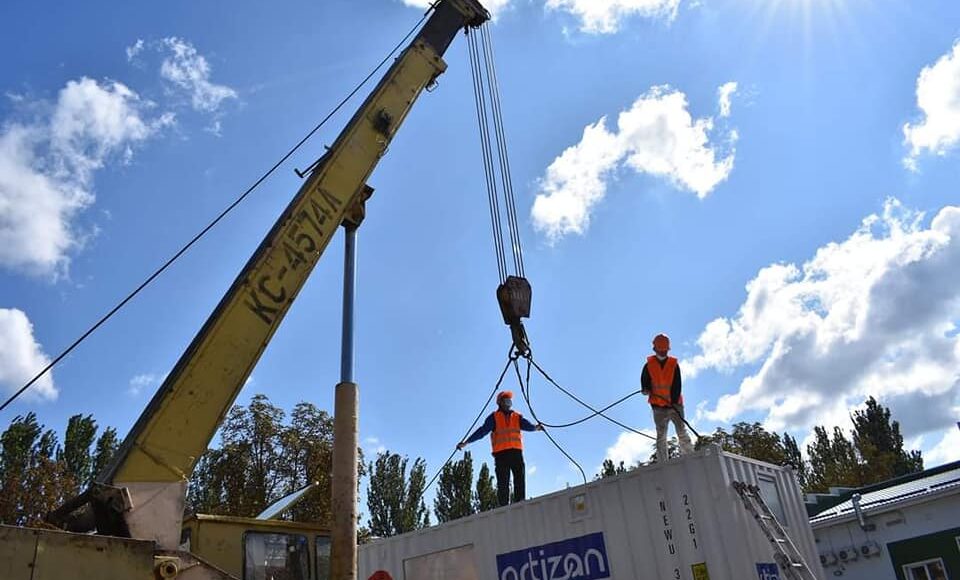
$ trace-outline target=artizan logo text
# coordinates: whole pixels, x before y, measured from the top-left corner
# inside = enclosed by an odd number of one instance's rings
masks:
[[[590,580],[610,578],[610,570],[602,532],[497,555],[498,580]]]

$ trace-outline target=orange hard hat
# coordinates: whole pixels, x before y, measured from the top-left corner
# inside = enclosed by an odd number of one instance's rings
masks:
[[[512,391],[506,390],[500,392],[497,396],[496,401],[499,403],[500,400],[504,398],[513,398],[513,394]]]
[[[655,336],[653,340],[653,349],[659,351],[666,350],[670,350],[670,341],[669,337],[665,334],[662,333]]]

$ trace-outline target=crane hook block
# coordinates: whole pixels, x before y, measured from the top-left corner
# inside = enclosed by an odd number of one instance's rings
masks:
[[[496,292],[498,301],[505,324],[510,326],[515,348],[522,355],[530,351],[525,330],[521,318],[529,318],[532,298],[532,289],[529,283],[525,278],[516,276],[508,276],[505,282],[499,285]]]

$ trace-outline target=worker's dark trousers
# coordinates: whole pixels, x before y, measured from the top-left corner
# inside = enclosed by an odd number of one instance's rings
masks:
[[[516,449],[510,449],[494,454],[498,502],[501,507],[510,503],[509,484],[509,478],[512,471],[514,491],[513,501],[523,501],[525,497],[525,467],[522,450]]]

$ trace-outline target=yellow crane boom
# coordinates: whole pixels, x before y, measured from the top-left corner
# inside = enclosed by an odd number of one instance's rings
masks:
[[[157,541],[160,547],[174,550],[179,540],[187,479],[288,310],[341,223],[362,218],[363,203],[372,191],[366,182],[421,92],[447,68],[441,57],[460,29],[482,25],[490,16],[477,0],[441,0],[409,46],[403,51],[315,167],[162,384],[125,439],[114,461],[96,479],[101,491],[85,498],[93,504],[99,532]]]

